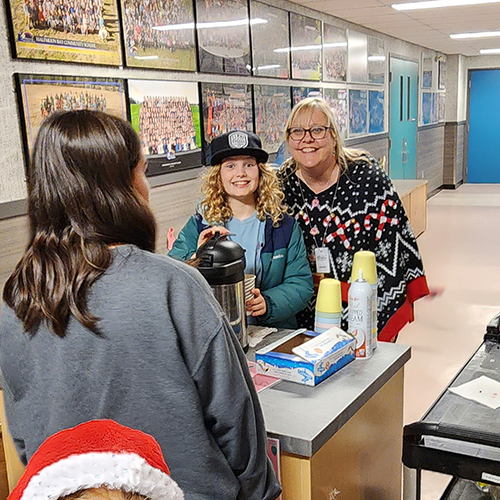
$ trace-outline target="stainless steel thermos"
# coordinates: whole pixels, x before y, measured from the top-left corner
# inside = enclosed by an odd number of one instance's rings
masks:
[[[248,347],[248,336],[246,320],[245,295],[244,285],[245,251],[240,245],[217,234],[198,249],[197,256],[199,260],[198,268],[213,290],[215,296],[224,311],[241,346],[246,351]]]

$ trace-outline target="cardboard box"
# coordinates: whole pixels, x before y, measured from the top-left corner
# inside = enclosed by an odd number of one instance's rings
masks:
[[[255,357],[258,372],[271,376],[311,386],[315,386],[347,364],[355,359],[355,349],[356,341],[354,337],[340,329],[335,327],[321,334],[303,329],[296,330],[278,341],[257,351]],[[302,354],[300,356],[294,353],[294,349]]]

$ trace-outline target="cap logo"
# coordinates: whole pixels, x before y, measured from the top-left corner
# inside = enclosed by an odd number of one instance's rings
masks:
[[[248,145],[248,136],[243,132],[238,131],[232,133],[228,136],[228,140],[229,146],[233,149],[243,149],[247,147]]]

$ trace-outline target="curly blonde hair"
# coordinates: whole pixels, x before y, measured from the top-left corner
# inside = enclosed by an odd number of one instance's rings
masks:
[[[217,164],[209,168],[202,177],[203,182],[202,189],[202,193],[203,197],[200,203],[200,213],[210,225],[214,225],[223,223],[231,218],[233,214],[229,204],[227,194],[224,190],[220,174],[221,170],[221,164]],[[280,188],[279,182],[276,173],[272,167],[264,163],[258,163],[259,173],[259,184],[256,191],[255,206],[258,218],[263,221],[267,216],[271,218],[275,227],[278,226],[279,222],[283,217],[286,212],[286,208],[283,204],[284,195]]]

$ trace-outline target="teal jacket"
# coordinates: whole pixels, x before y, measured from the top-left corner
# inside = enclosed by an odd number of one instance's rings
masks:
[[[313,294],[313,281],[301,230],[295,220],[286,214],[277,227],[274,227],[271,219],[267,217],[265,227],[265,242],[261,251],[262,273],[260,277],[260,290],[266,301],[267,309],[266,314],[257,318],[259,325],[281,328],[297,328],[296,314],[304,308]],[[181,231],[168,256],[181,260],[189,259],[197,250],[197,245],[199,234],[208,227],[199,213],[190,218]]]

